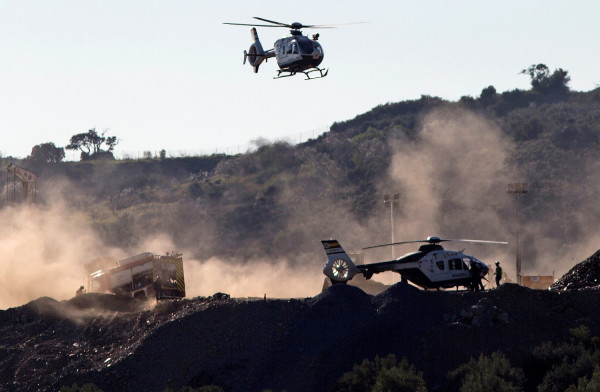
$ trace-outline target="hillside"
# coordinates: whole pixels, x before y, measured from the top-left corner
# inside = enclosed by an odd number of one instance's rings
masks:
[[[452,225],[442,223],[465,213],[461,208],[489,208],[505,228],[509,226],[513,207],[503,192],[507,182],[528,182],[530,193],[522,202],[523,219],[533,228],[524,235],[542,235],[549,240],[577,241],[589,223],[600,214],[599,207],[592,201],[597,190],[598,141],[600,136],[600,89],[585,93],[573,92],[553,98],[531,91],[510,91],[492,95],[487,87],[479,98],[466,97],[455,103],[425,96],[418,100],[382,105],[349,121],[333,124],[330,131],[317,139],[296,146],[280,143],[262,146],[256,152],[238,155],[127,161],[48,164],[34,169],[40,173],[38,200],[48,204],[60,198],[92,215],[93,225],[107,245],[133,247],[141,241],[140,228],[146,233],[169,232],[178,246],[206,256],[216,255],[241,258],[276,256],[281,244],[291,244],[301,253],[315,254],[315,240],[330,234],[343,220],[368,227],[370,242],[383,237],[386,230],[372,223],[386,219],[385,209],[379,207],[382,193],[393,191],[403,195],[398,215],[409,218],[412,174],[426,176],[432,181],[444,181],[431,186],[434,193],[447,196],[428,224],[429,232],[447,233]],[[482,167],[471,161],[465,168],[453,163],[437,170],[415,170],[405,165],[422,162],[426,165],[439,165],[433,154],[445,154],[448,160],[460,161],[475,149],[480,149],[476,158],[496,167]],[[451,195],[460,187],[486,193],[465,205]],[[69,183],[57,192],[55,184],[65,178]],[[474,141],[482,139],[496,145],[478,146]],[[536,259],[538,250],[530,247],[527,256]],[[468,170],[485,170],[481,178]],[[330,215],[332,205],[339,213]],[[493,175],[496,184],[488,184]],[[405,163],[400,156],[410,156]],[[408,173],[395,173],[404,168]],[[3,168],[10,159],[3,159]]]
[[[182,250],[185,259],[203,265],[209,260],[218,260],[229,271],[258,264],[277,266],[298,280],[307,270],[317,277],[324,259],[319,239],[338,238],[348,250],[390,241],[390,209],[383,206],[383,194],[399,194],[398,205],[393,209],[394,240],[414,240],[436,235],[448,238],[468,238],[509,241],[506,248],[480,247],[469,249],[478,258],[503,260],[506,272],[514,277],[515,231],[515,197],[506,193],[507,183],[528,183],[528,193],[519,198],[524,274],[562,275],[578,260],[597,249],[596,223],[600,217],[600,205],[596,202],[600,181],[600,88],[589,92],[516,90],[499,93],[490,85],[477,97],[463,97],[456,103],[425,95],[419,99],[381,105],[350,120],[333,124],[329,132],[296,146],[281,142],[263,145],[255,151],[232,156],[222,155],[125,161],[68,162],[30,167],[40,174],[37,186],[38,211],[5,228],[5,239],[37,230],[36,239],[45,241],[41,251],[29,257],[46,263],[45,254],[67,253],[73,243],[84,243],[84,249],[62,256],[80,264],[90,261],[81,253],[119,258],[145,251],[159,252]],[[6,176],[0,176],[1,199],[12,208],[2,210],[7,222],[16,222],[18,203],[12,202],[15,193]],[[53,218],[66,223],[72,234],[58,240]],[[390,250],[365,254],[366,261],[388,259]],[[308,295],[308,291],[296,290],[277,295],[286,296]],[[267,289],[260,288],[251,293],[236,292],[240,295],[262,295]],[[7,260],[21,260],[21,254],[16,251]],[[1,169],[12,160],[3,157]],[[71,240],[82,232],[86,238]],[[216,290],[231,291],[227,285]],[[222,281],[236,281],[234,276]]]
[[[572,328],[588,328],[593,336],[600,335],[597,265],[600,168],[600,89],[578,93],[565,89],[498,92],[490,85],[477,97],[463,97],[456,103],[433,97],[381,105],[350,120],[333,124],[326,134],[296,146],[277,141],[244,154],[138,160],[67,162],[29,166],[31,161],[2,158],[0,170],[13,161],[38,172],[36,207],[18,203],[19,185],[7,176],[0,176],[3,261],[4,310],[0,310],[0,389],[10,391],[54,391],[65,385],[91,382],[108,391],[150,391],[215,384],[233,392],[249,390],[328,391],[339,377],[364,359],[395,354],[398,359],[405,357],[425,376],[429,390],[446,390],[448,372],[479,355],[502,351],[513,365],[532,372],[526,390],[533,391],[543,374],[536,373],[532,350],[547,341],[554,345],[567,344]],[[399,283],[373,296],[352,285],[329,287],[320,294],[325,256],[319,240],[334,237],[348,250],[390,241],[392,221],[395,240],[416,240],[431,236],[510,241],[508,248],[471,246],[468,252],[489,263],[498,258],[511,279],[514,275],[515,238],[519,214],[524,274],[563,275],[551,291],[536,291],[510,284],[486,292],[424,291]],[[89,294],[65,300],[86,279],[85,265],[116,260],[145,251],[160,253],[175,250],[184,252],[187,299],[155,305],[103,294]],[[510,183],[527,183],[528,191],[517,199],[506,191]],[[390,259],[390,249],[363,253],[366,261]],[[385,194],[399,194],[393,211],[382,203]],[[216,291],[231,293],[233,297],[207,295]],[[414,248],[397,248],[396,255]]]

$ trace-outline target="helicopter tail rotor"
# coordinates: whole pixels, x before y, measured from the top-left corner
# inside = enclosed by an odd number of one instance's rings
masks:
[[[251,35],[253,43],[251,45],[248,51],[244,51],[244,65],[246,62],[246,60],[249,60],[249,64],[253,67],[255,73],[257,73],[260,65],[266,58],[266,54],[263,49],[257,33],[256,28],[251,28]]]
[[[337,240],[323,240],[322,243],[326,252],[328,259],[323,268],[323,273],[330,279],[333,284],[343,284],[354,277],[359,271],[348,255],[341,246]]]

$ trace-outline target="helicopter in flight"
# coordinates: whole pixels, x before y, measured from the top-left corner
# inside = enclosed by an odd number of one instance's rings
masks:
[[[399,273],[404,281],[408,281],[425,289],[456,288],[463,286],[470,290],[478,290],[483,288],[481,281],[489,271],[489,267],[482,261],[461,251],[455,251],[445,250],[439,243],[444,242],[455,242],[485,244],[499,244],[506,245],[508,242],[458,239],[442,239],[436,236],[431,236],[424,240],[396,242],[380,245],[370,246],[362,249],[370,249],[379,247],[413,243],[423,243],[416,252],[409,253],[394,260],[356,265],[344,250],[337,240],[321,240],[328,258],[322,272],[330,279],[332,284],[344,284],[358,274],[363,274],[366,279],[370,279],[373,275],[381,272],[390,271]]]
[[[269,58],[275,57],[279,68],[278,73],[275,79],[292,76],[299,72],[303,73],[307,80],[325,77],[329,71],[319,67],[324,57],[324,52],[322,47],[318,41],[319,33],[315,34],[310,38],[302,34],[301,29],[306,28],[335,28],[334,25],[304,25],[298,22],[288,24],[257,17],[253,18],[270,24],[265,24],[223,23],[229,25],[252,26],[251,30],[251,37],[253,42],[248,50],[244,52],[244,65],[248,59],[248,63],[253,67],[254,72],[257,73],[260,65]],[[290,36],[276,40],[273,49],[264,50],[258,36],[256,27],[269,27],[290,28]]]

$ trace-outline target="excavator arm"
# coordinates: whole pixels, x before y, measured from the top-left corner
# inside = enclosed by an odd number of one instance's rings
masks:
[[[24,190],[25,194],[24,199],[27,202],[35,201],[34,193],[35,191],[35,186],[37,179],[37,175],[33,172],[26,169],[11,162],[7,167],[7,171],[12,174],[17,178],[21,180]]]

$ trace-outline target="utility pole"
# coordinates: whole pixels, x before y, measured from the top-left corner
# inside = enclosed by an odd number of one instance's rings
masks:
[[[521,222],[520,215],[520,201],[519,196],[528,193],[528,183],[509,183],[507,187],[507,194],[515,194],[516,206],[516,269],[517,283],[521,285],[521,255],[520,232],[520,228]]]
[[[393,194],[393,199],[391,199],[389,194],[385,194],[383,198],[385,207],[390,207],[391,230],[391,243],[394,243],[394,207],[399,208],[399,197],[400,197],[399,193]],[[395,258],[395,254],[394,247],[393,245],[391,246],[392,252],[392,260],[396,259]]]

